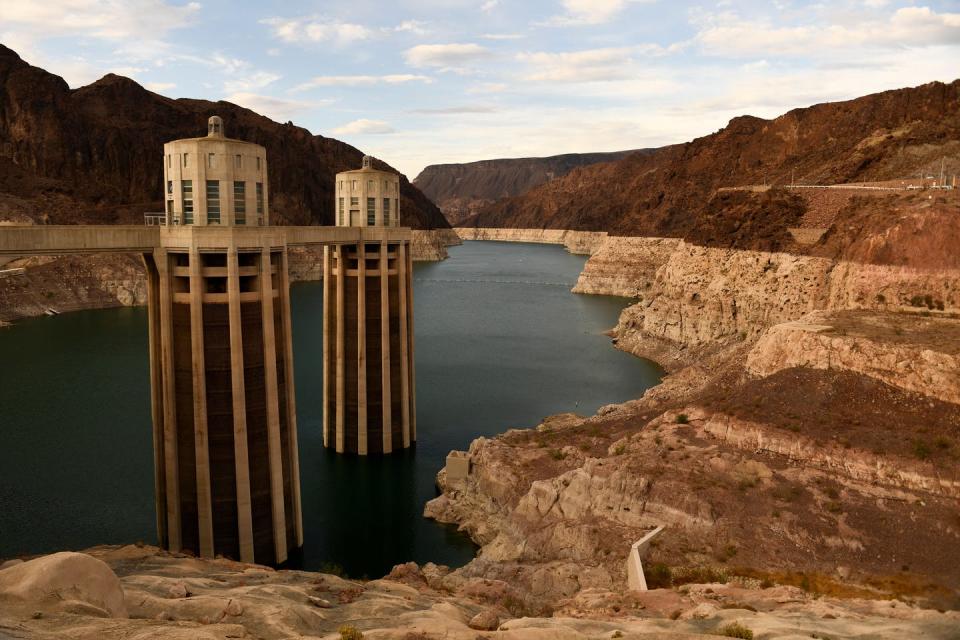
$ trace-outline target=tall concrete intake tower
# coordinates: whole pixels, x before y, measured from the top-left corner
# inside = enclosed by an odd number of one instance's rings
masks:
[[[147,271],[150,366],[158,544],[172,551],[189,551],[206,558],[222,555],[243,561],[274,565],[284,563],[303,543],[288,267],[288,247],[323,247],[324,301],[324,445],[345,453],[385,453],[408,447],[416,440],[414,372],[411,229],[399,226],[399,175],[374,169],[368,157],[361,169],[336,176],[336,226],[271,226],[266,152],[262,145],[226,138],[222,119],[212,116],[205,137],[177,140],[164,145],[164,212],[145,214],[146,225],[0,225],[0,257],[112,252],[141,254]]]
[[[399,194],[399,175],[373,168],[371,157],[365,156],[362,168],[337,174],[335,190],[336,227],[365,228],[360,242],[324,247],[323,264],[324,290],[324,350],[323,429],[324,445],[337,451],[364,455],[408,448],[416,439],[412,270],[409,238],[385,233],[377,243],[365,240],[371,230],[400,227]]]
[[[189,550],[208,558],[220,554],[249,562],[276,564],[286,561],[290,551],[303,545],[286,237],[283,227],[269,227],[266,151],[261,145],[225,138],[223,122],[216,116],[209,118],[207,137],[178,140],[164,145],[165,212],[153,220],[162,227],[158,249],[143,254],[148,273],[150,341],[158,529],[161,546],[174,550]]]

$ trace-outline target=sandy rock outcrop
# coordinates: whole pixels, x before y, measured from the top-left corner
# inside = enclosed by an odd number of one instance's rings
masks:
[[[645,292],[653,286],[658,269],[668,261],[671,255],[680,246],[681,240],[666,238],[641,238],[608,236],[603,239],[586,263],[573,290],[574,293],[609,295],[633,298],[641,298]]]
[[[459,245],[463,242],[453,229],[437,229],[435,230],[414,230],[410,249],[414,261],[439,261],[448,258],[447,247]]]
[[[7,601],[10,606],[27,606],[38,611],[61,611],[101,617],[127,618],[127,609],[120,580],[106,563],[87,554],[70,552],[60,552],[18,564],[0,571],[0,602]]]
[[[960,337],[957,320],[928,318],[917,316],[906,319],[897,315],[863,312],[821,313],[809,314],[801,320],[773,326],[764,333],[750,351],[746,365],[750,372],[759,376],[766,376],[790,367],[807,367],[826,370],[830,369],[851,371],[872,377],[900,388],[925,394],[949,402],[960,403]]]

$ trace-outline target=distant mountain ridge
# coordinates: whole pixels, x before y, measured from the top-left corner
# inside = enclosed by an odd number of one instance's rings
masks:
[[[781,250],[788,241],[786,227],[795,226],[803,213],[804,203],[795,193],[778,190],[764,193],[716,192],[721,187],[757,184],[827,184],[895,179],[918,175],[918,171],[937,172],[943,158],[952,173],[960,166],[960,79],[947,84],[939,82],[867,95],[853,100],[802,107],[770,120],[749,116],[735,117],[723,130],[685,143],[661,148],[647,154],[633,154],[618,161],[581,167],[525,193],[489,204],[461,225],[475,227],[543,228],[606,231],[618,235],[679,237],[710,246]]]
[[[512,158],[484,160],[466,163],[439,164],[427,166],[414,180],[414,184],[438,205],[452,225],[474,214],[487,205],[502,198],[520,195],[535,187],[565,175],[576,168],[597,163],[615,161],[635,153],[648,153],[652,150],[629,150],[616,152],[572,153],[546,157]]]
[[[0,44],[0,214],[9,219],[25,218],[44,223],[138,223],[144,210],[162,211],[162,145],[167,141],[204,134],[208,117],[215,114],[224,118],[227,136],[258,143],[267,148],[272,220],[281,224],[334,224],[334,176],[339,171],[360,167],[363,152],[343,142],[314,134],[289,122],[283,125],[233,103],[180,98],[172,99],[150,92],[129,78],[110,74],[89,85],[71,90],[63,79],[25,62],[12,50]],[[449,227],[438,208],[405,178],[401,176],[401,212],[404,224],[420,229]]]

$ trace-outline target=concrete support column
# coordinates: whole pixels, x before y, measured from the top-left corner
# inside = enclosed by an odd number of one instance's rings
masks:
[[[250,486],[245,393],[245,383],[238,255],[235,247],[231,247],[227,253],[228,275],[227,282],[231,367],[234,455],[236,483],[236,499],[240,561],[254,563],[254,554],[251,491]]]
[[[322,419],[323,443],[324,447],[329,447],[330,418],[329,413],[330,400],[329,395],[329,381],[335,372],[330,365],[330,326],[329,313],[331,301],[330,296],[331,276],[330,259],[330,246],[323,245],[323,263],[322,267],[323,281],[323,381],[322,397],[323,415]]]
[[[194,436],[197,503],[200,556],[208,558],[214,557],[212,501],[211,494],[207,416],[206,379],[204,348],[203,315],[203,294],[204,286],[200,252],[195,247],[190,250],[189,257],[190,303],[192,362]]]
[[[406,253],[407,263],[407,275],[406,282],[408,319],[407,317],[409,369],[409,397],[410,429],[410,440],[416,442],[416,387],[414,341],[414,311],[413,288],[413,266],[412,253],[409,248]]]
[[[164,249],[157,249],[154,254],[158,275],[158,290],[161,353],[160,354],[160,366],[163,385],[163,444],[167,532],[166,537],[168,550],[178,553],[182,547],[177,428],[172,313],[172,282],[169,253]]]
[[[336,265],[337,269],[336,278],[337,285],[336,290],[336,322],[337,330],[336,363],[336,450],[339,454],[345,451],[345,325],[344,290],[346,266],[345,252],[342,245],[337,245],[336,250]]]
[[[365,245],[362,241],[357,247],[358,270],[357,271],[357,367],[358,375],[357,379],[358,439],[358,455],[368,455],[367,420],[367,379],[366,338],[366,262]]]
[[[289,459],[291,483],[293,514],[297,546],[302,546],[303,538],[298,443],[298,434],[297,430],[292,337],[292,322],[291,317],[289,267],[287,249],[281,253],[280,296],[283,322],[285,375],[286,385],[287,421],[289,440]]]
[[[163,394],[159,311],[159,278],[154,256],[150,253],[144,253],[141,257],[145,268],[148,292],[148,330],[151,389],[151,413],[153,429],[154,466],[156,522],[158,543],[163,548],[167,543],[166,498],[164,448]]]
[[[287,560],[287,551],[282,466],[282,443],[280,433],[280,428],[275,331],[271,252],[269,247],[264,247],[261,251],[261,269],[260,273],[262,320],[264,351],[264,364],[268,442],[269,472],[270,478],[275,562],[279,564]]]
[[[399,300],[400,345],[401,369],[401,402],[402,424],[403,447],[407,448],[410,443],[410,412],[409,361],[408,328],[408,302],[407,298],[408,292],[406,281],[408,277],[407,268],[407,255],[405,243],[399,243],[397,249],[398,280]]]
[[[381,344],[382,418],[382,449],[385,454],[392,452],[392,426],[390,366],[390,332],[389,279],[389,248],[387,242],[383,241],[380,245],[379,266],[380,273]]]

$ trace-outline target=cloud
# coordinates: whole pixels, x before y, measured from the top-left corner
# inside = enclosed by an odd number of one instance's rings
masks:
[[[379,84],[403,84],[413,82],[432,83],[433,79],[428,76],[411,74],[393,74],[384,76],[361,75],[339,76],[317,76],[306,82],[296,86],[293,91],[298,92],[320,87],[341,86],[353,87],[360,86],[373,86]]]
[[[481,11],[489,13],[489,12],[493,11],[496,7],[500,5],[500,0],[486,0],[481,6]]]
[[[530,72],[524,76],[528,81],[560,83],[573,83],[607,81],[624,79],[632,76],[630,67],[632,48],[602,48],[596,49],[559,53],[545,52],[523,53],[517,55],[518,60],[530,66]]]
[[[35,31],[42,36],[80,34],[91,37],[119,40],[135,38],[155,39],[172,29],[183,27],[191,23],[200,8],[200,3],[173,4],[160,0],[45,0],[41,2],[32,2],[11,0],[0,3],[0,23],[7,25],[19,25]]]
[[[596,25],[608,22],[621,12],[630,4],[640,2],[649,2],[655,0],[562,0],[562,4],[566,12],[561,15],[553,16],[540,26],[567,26]]]
[[[260,89],[272,83],[281,78],[280,75],[264,71],[258,71],[245,76],[232,79],[224,82],[224,91],[233,94],[239,94],[248,93],[255,90]]]
[[[391,29],[387,29],[396,32],[408,32],[417,35],[427,35],[430,31],[426,22],[417,20],[406,20]]]
[[[176,83],[158,82],[148,82],[144,83],[144,87],[153,92],[162,93],[170,90],[176,87]]]
[[[885,20],[865,17],[849,24],[837,22],[782,26],[763,20],[745,20],[734,14],[707,14],[696,19],[702,25],[694,39],[707,54],[730,56],[778,55],[823,56],[837,51],[870,48],[924,47],[960,43],[960,13],[938,13],[927,7],[904,7],[897,10]]]
[[[377,120],[363,119],[359,119],[334,129],[333,132],[339,135],[369,135],[390,134],[396,131],[386,122]]]
[[[446,115],[469,114],[494,113],[498,111],[497,107],[482,105],[465,105],[463,106],[458,106],[439,108],[427,108],[411,110],[410,113],[433,115]]]
[[[443,44],[418,45],[404,52],[404,56],[408,64],[417,67],[436,67],[446,70],[462,70],[462,65],[482,60],[490,57],[491,53],[489,49],[474,43],[452,43]]]
[[[333,102],[332,100],[323,100],[306,102],[261,95],[250,92],[238,92],[226,96],[225,100],[252,110],[280,122],[291,120],[297,115],[321,106],[325,106]]]
[[[271,27],[273,36],[288,43],[306,43],[329,42],[339,45],[347,45],[355,42],[370,39],[373,35],[373,31],[363,25],[332,20],[316,16],[296,18],[284,18],[274,17],[261,20],[260,23]]]

